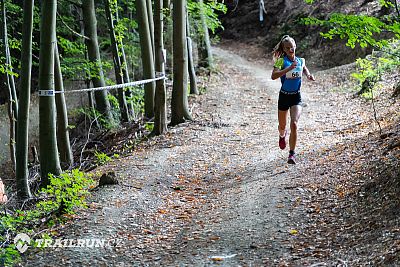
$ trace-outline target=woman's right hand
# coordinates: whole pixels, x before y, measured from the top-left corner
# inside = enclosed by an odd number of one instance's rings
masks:
[[[296,68],[298,63],[297,64],[297,60],[296,60],[289,66],[289,70],[295,69]]]

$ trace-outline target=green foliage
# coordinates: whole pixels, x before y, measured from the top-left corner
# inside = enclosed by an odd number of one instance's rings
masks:
[[[395,41],[390,43],[390,54],[384,51],[374,52],[366,58],[362,59],[357,59],[356,63],[357,65],[357,72],[350,74],[359,81],[360,90],[364,97],[370,98],[370,91],[376,89],[376,85],[379,80],[381,80],[383,73],[394,70],[400,66],[400,62],[398,54],[400,54],[399,41]]]
[[[104,73],[105,73],[111,69],[112,67],[112,63],[109,61],[103,60],[101,63],[97,62],[84,61],[83,65],[85,72],[86,77],[91,77],[100,78],[99,73],[100,73],[100,69],[101,67]]]
[[[114,25],[114,29],[116,38],[116,42],[118,43],[120,49],[121,44],[125,37],[124,33],[127,32],[128,28],[126,24],[127,23],[117,23]],[[122,54],[118,55],[121,56],[121,55]],[[124,22],[126,21],[125,19]]]
[[[370,47],[379,50],[366,58],[357,60],[357,72],[351,75],[358,80],[361,88],[359,92],[368,98],[371,93],[376,87],[381,77],[383,72],[391,70],[400,65],[400,53],[399,49],[400,29],[400,25],[399,18],[392,15],[385,16],[381,18],[361,14],[355,15],[351,15],[335,13],[330,16],[328,20],[315,18],[304,18],[300,21],[306,25],[315,25],[325,27],[325,31],[320,33],[324,38],[331,39],[336,37],[347,40],[346,45],[354,49],[358,43],[361,48]],[[394,4],[390,1],[386,0],[379,0],[379,3],[386,8],[393,8]],[[308,3],[312,3],[314,1],[308,0],[304,0]],[[381,33],[385,33],[384,37]]]
[[[133,13],[134,15],[136,12],[136,5],[135,1],[127,0],[119,0],[120,6],[124,6],[126,11],[128,12],[128,11]],[[114,0],[112,1],[117,1],[115,0]]]
[[[15,77],[18,77],[19,76],[18,73],[14,72],[11,66],[8,65],[10,64],[3,63],[4,58],[1,58],[0,61],[0,73],[5,74],[11,75]]]
[[[97,151],[96,149],[94,156],[95,154],[96,159],[95,161],[97,166],[105,165],[105,164],[109,162],[113,159],[117,159],[121,156],[115,152],[111,157],[104,153],[105,152]]]
[[[17,73],[19,73],[20,63],[20,56],[22,41],[22,27],[23,19],[22,0],[20,4],[13,4],[17,1],[5,0],[5,6],[7,18],[8,42],[9,47],[11,51],[11,63],[13,70],[4,67],[5,61],[5,57],[3,56],[0,57],[0,73],[3,73],[7,72],[13,76],[18,77]],[[38,29],[39,25],[38,21],[40,20],[39,9],[35,7],[35,14],[34,18],[38,18],[34,22],[34,29]],[[38,54],[38,46],[36,42],[33,42],[33,52]],[[4,55],[3,49],[1,54]],[[36,63],[34,60],[34,67]]]
[[[50,185],[40,191],[40,195],[41,195],[49,200],[41,200],[36,206],[38,209],[47,213],[62,208],[61,213],[69,214],[73,214],[77,208],[86,207],[86,203],[84,200],[88,193],[87,189],[93,184],[93,180],[89,179],[87,174],[76,169],[75,169],[70,172],[63,172],[60,176],[56,176],[49,174]]]
[[[336,37],[347,40],[347,45],[354,49],[357,42],[362,48],[365,47],[370,46],[374,48],[381,49],[388,46],[389,43],[386,39],[388,38],[382,38],[381,33],[391,33],[395,38],[400,39],[400,25],[399,18],[391,15],[380,18],[361,14],[353,15],[337,13],[333,13],[328,20],[315,18],[314,17],[301,19],[301,22],[307,25],[316,25],[324,27],[328,30],[320,33],[322,37],[329,39]],[[379,0],[380,5],[387,8],[393,8],[394,4],[389,0]],[[312,0],[304,0],[308,3],[312,3]]]
[[[111,161],[111,157],[107,156],[105,153],[97,151],[95,151],[96,163],[98,166],[103,165],[110,161]]]
[[[135,69],[139,69],[139,62],[141,62],[140,48],[139,44],[138,25],[136,21],[132,19],[126,18],[121,18],[115,25],[115,29],[116,37],[119,42],[118,45],[120,49],[123,42],[124,46],[124,49],[127,60],[130,64],[130,66],[127,66],[131,73]],[[120,50],[121,53],[121,49]]]
[[[379,0],[380,5],[382,5],[384,7],[391,8],[389,7],[394,7],[394,3],[393,5],[392,1],[388,0]]]
[[[350,74],[359,81],[359,82],[361,86],[366,79],[371,79],[375,80],[378,76],[378,72],[375,69],[375,65],[376,65],[374,61],[366,58],[364,59],[360,58],[356,60],[356,63],[358,72]]]
[[[128,105],[133,105],[134,113],[134,118],[136,119],[139,115],[144,113],[144,90],[142,86],[136,86],[132,87],[126,88],[126,90],[130,90],[131,95],[127,97],[127,101]]]
[[[0,248],[0,266],[13,266],[16,262],[20,261],[21,257],[19,251],[16,249],[14,244],[11,245],[6,247],[4,247]]]
[[[9,37],[9,41],[15,39],[15,40],[20,38],[22,34],[20,30],[22,29],[21,27],[23,20],[23,16],[20,15],[24,13],[23,12],[22,7],[17,4],[14,4],[13,1],[7,0],[3,2],[5,2],[5,6],[7,18],[7,25]],[[13,29],[18,29],[14,33]],[[11,44],[10,47],[11,49]]]
[[[78,56],[76,55],[83,56],[84,56],[85,47],[84,43],[80,42],[73,41],[62,37],[63,36],[58,36],[58,44],[60,48],[61,49],[62,49],[64,55],[73,56]]]
[[[77,208],[86,207],[85,197],[88,193],[88,189],[93,186],[93,182],[87,174],[76,169],[69,172],[62,173],[59,177],[49,175],[50,185],[40,191],[37,195],[38,201],[33,209],[25,210],[15,210],[13,214],[9,213],[0,217],[0,232],[2,233],[0,237],[0,266],[11,266],[17,262],[20,258],[20,254],[13,242],[13,236],[19,233],[29,233],[30,237],[36,235],[35,230],[45,222],[51,226],[63,218],[54,215],[63,214],[73,214]],[[40,229],[42,236],[50,236],[42,231],[44,229]]]
[[[147,131],[152,132],[154,127],[154,122],[146,122],[144,126]]]
[[[347,45],[354,49],[357,43],[359,43],[361,47],[374,46],[372,47],[382,48],[388,44],[387,40],[377,40],[376,35],[381,33],[384,29],[388,31],[392,28],[384,22],[377,18],[364,15],[348,15],[335,13],[330,16],[329,20],[322,20],[315,18],[303,18],[302,21],[305,25],[316,25],[328,27],[329,31],[320,34],[325,38],[332,39],[337,36],[342,39],[347,39]]]
[[[203,9],[206,20],[207,25],[210,30],[214,33],[219,28],[223,28],[221,21],[218,18],[218,12],[225,14],[227,12],[227,8],[225,4],[217,2],[218,1],[205,1],[202,6],[200,3],[192,1],[188,1],[187,7],[188,9],[189,14],[195,19],[199,21],[200,21],[200,11],[202,7]]]
[[[9,38],[8,41],[9,48],[12,49],[21,50],[22,45],[22,41],[19,39],[13,38]]]
[[[114,14],[118,11],[118,1],[116,0],[108,0],[111,13]]]
[[[119,104],[118,100],[115,96],[110,93],[106,95],[108,96],[107,97],[111,105],[116,108],[119,109]]]
[[[84,77],[90,77],[87,75],[95,74],[95,68],[91,67],[93,64],[89,63],[88,61],[84,59],[85,53],[85,46],[83,42],[76,41],[72,41],[68,39],[58,35],[58,42],[60,50],[60,54],[62,57],[61,63],[61,67],[64,78],[71,79],[78,79]]]

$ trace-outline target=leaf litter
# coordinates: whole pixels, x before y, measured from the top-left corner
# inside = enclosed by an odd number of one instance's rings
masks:
[[[286,166],[286,156],[276,149],[276,100],[264,86],[255,81],[248,69],[244,71],[241,66],[220,62],[220,67],[225,72],[211,77],[207,94],[190,99],[191,105],[195,104],[194,122],[174,127],[165,135],[137,144],[122,157],[97,170],[115,169],[124,184],[139,184],[141,187],[109,186],[93,194],[89,209],[79,213],[79,217],[53,230],[61,236],[72,238],[99,236],[122,241],[122,245],[100,250],[49,250],[27,254],[24,261],[28,264],[71,264],[107,266],[145,265],[149,266],[159,263],[164,266],[187,265],[208,265],[219,262],[233,265],[282,266],[306,265],[311,266],[395,265],[400,263],[399,183],[399,126],[398,99],[388,99],[383,92],[376,101],[380,112],[379,119],[383,129],[383,136],[378,132],[368,101],[353,97],[352,93],[329,90],[331,79],[342,80],[354,66],[348,65],[317,73],[324,78],[313,84],[305,83],[304,97],[308,105],[304,110],[300,125],[299,162],[296,166]],[[124,143],[117,141],[117,147],[122,148]]]

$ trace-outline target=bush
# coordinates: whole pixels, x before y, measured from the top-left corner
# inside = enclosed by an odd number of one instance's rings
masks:
[[[88,194],[88,189],[94,185],[94,181],[90,179],[89,175],[76,169],[63,173],[59,176],[49,175],[50,185],[40,190],[36,196],[36,203],[33,208],[25,210],[16,210],[11,214],[4,214],[0,219],[0,266],[11,266],[20,259],[20,253],[16,248],[16,244],[14,244],[14,237],[19,233],[30,233],[30,235],[37,235],[38,228],[45,226],[50,227],[59,221],[63,220],[62,215],[73,214],[77,208],[86,207],[86,203],[85,198]],[[42,229],[40,236],[49,236]]]

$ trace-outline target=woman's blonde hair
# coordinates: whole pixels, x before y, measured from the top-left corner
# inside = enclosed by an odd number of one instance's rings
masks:
[[[283,44],[286,43],[292,42],[295,43],[295,40],[291,37],[288,35],[284,35],[279,42],[274,48],[272,53],[273,55],[273,60],[275,61],[281,57],[281,56],[285,54]]]

